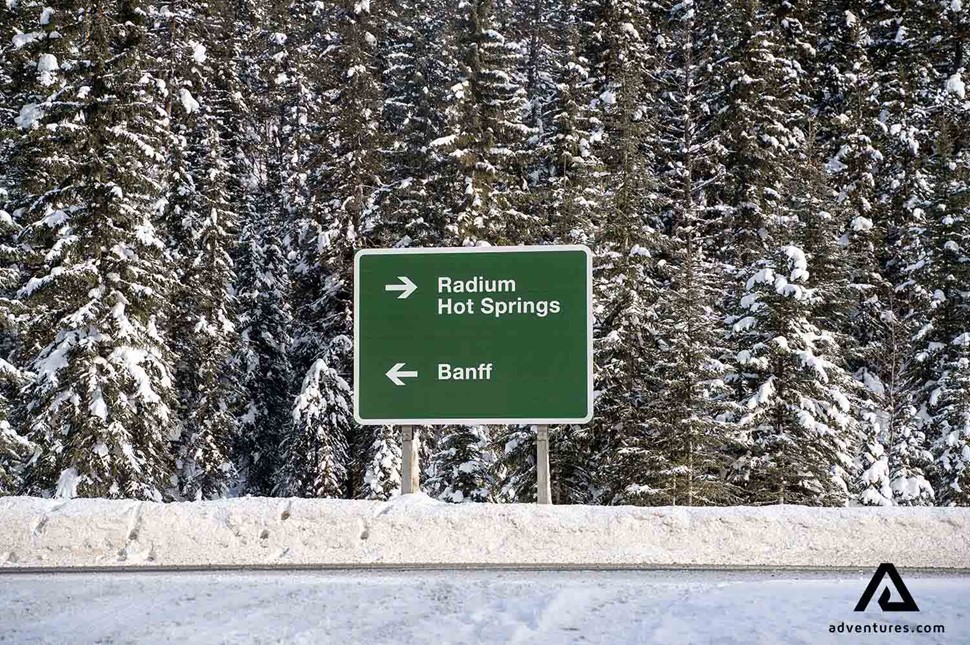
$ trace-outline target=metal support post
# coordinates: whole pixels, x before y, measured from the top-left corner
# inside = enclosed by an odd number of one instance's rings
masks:
[[[537,499],[537,504],[551,504],[550,466],[549,461],[549,437],[548,426],[544,425],[540,425],[536,427],[537,433],[536,443],[537,449],[537,482],[538,486]]]
[[[403,431],[402,453],[401,490],[402,494],[416,493],[420,491],[419,466],[419,433],[412,425],[401,426]]]

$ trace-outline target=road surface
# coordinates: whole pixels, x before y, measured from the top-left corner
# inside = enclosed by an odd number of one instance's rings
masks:
[[[883,613],[877,603],[883,584],[865,613],[852,611],[872,576],[868,572],[644,571],[547,571],[429,570],[421,571],[306,571],[85,573],[0,575],[0,642],[21,643],[355,643],[706,643],[970,643],[970,578],[964,574],[900,572],[920,611]],[[831,632],[847,625],[873,629],[911,629],[928,625],[943,625],[943,634]]]

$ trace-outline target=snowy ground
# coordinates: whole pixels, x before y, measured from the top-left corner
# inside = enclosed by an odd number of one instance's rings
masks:
[[[179,573],[67,574],[0,574],[0,643],[170,643],[428,643],[491,642],[532,643],[690,643],[713,642],[758,643],[970,643],[970,577],[902,571],[902,575],[921,611],[917,613],[882,613],[874,602],[865,614],[852,611],[869,579],[869,573],[800,573],[681,571],[607,572],[447,571]],[[945,625],[944,635],[885,634],[832,634],[828,625],[851,624]]]
[[[970,508],[816,508],[791,506],[715,508],[657,508],[475,504],[444,504],[420,495],[407,495],[387,503],[362,501],[242,498],[207,502],[160,504],[131,501],[0,498],[0,568],[69,566],[348,565],[474,564],[551,566],[562,565],[785,567],[873,567],[884,561],[903,567],[970,569]]]

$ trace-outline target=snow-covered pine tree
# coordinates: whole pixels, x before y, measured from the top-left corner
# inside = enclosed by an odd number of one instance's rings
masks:
[[[172,408],[171,354],[155,322],[166,312],[171,273],[164,256],[164,244],[155,227],[163,163],[159,83],[147,73],[146,57],[155,51],[143,4],[95,2],[83,7],[65,6],[54,8],[28,0],[16,7],[21,35],[11,56],[20,110],[15,122],[20,131],[11,162],[16,220],[22,221],[31,254],[24,267],[30,277],[19,293],[29,311],[24,330],[24,354],[34,375],[24,401],[25,429],[38,447],[26,468],[27,493],[161,499],[173,482],[174,468],[168,445],[179,425]]]
[[[285,253],[280,250],[279,232],[286,229],[279,208],[268,212],[260,208],[274,201],[267,194],[265,150],[272,147],[270,140],[264,138],[261,117],[269,111],[265,102],[271,99],[260,70],[263,57],[276,53],[267,51],[268,36],[267,3],[246,0],[219,6],[223,14],[213,25],[219,28],[207,41],[205,56],[218,66],[219,73],[209,76],[219,145],[225,165],[224,189],[235,216],[237,234],[227,248],[234,268],[234,280],[227,295],[233,305],[234,342],[227,360],[227,374],[234,380],[228,407],[234,416],[228,450],[238,476],[230,494],[271,495],[280,463],[280,439],[290,419],[292,376],[288,361],[290,323],[288,305],[281,297],[279,275],[287,276]],[[276,116],[279,107],[274,105],[271,111]]]
[[[823,115],[828,121],[826,146],[829,158],[826,167],[829,183],[837,192],[838,211],[845,214],[843,244],[848,251],[849,267],[848,285],[858,301],[845,332],[851,330],[857,341],[860,356],[853,362],[864,370],[871,357],[872,345],[878,345],[882,330],[882,316],[888,283],[881,275],[880,237],[885,230],[874,221],[875,181],[884,158],[875,145],[874,138],[877,134],[879,105],[876,96],[874,76],[867,49],[870,45],[868,16],[862,2],[828,7],[829,39],[823,48],[824,74],[818,82],[824,89]]]
[[[833,200],[826,186],[810,137],[791,179],[784,184],[784,206],[768,235],[781,243],[778,249],[755,266],[740,302],[739,314],[731,319],[737,350],[735,379],[742,387],[742,416],[739,423],[750,449],[738,462],[738,482],[750,503],[794,503],[816,505],[846,505],[854,477],[852,461],[859,448],[859,427],[855,409],[857,385],[845,367],[838,316],[846,315],[845,308],[839,308],[841,290],[834,271],[845,262],[836,240],[840,224],[832,212]]]
[[[820,106],[820,115],[825,121],[821,135],[830,158],[826,166],[832,186],[839,191],[838,201],[849,218],[850,232],[864,234],[872,230],[876,178],[886,157],[877,149],[875,140],[879,131],[879,105],[874,66],[869,53],[872,46],[870,31],[872,18],[867,10],[868,1],[826,3],[827,36],[821,45],[822,73],[816,81],[824,93]],[[877,267],[852,268],[854,272],[878,270]]]
[[[467,502],[484,502],[495,501],[496,481],[494,474],[495,452],[487,430],[484,426],[463,426],[446,429],[437,443],[433,458],[428,467],[428,476],[425,486],[431,495],[443,501],[458,503]]]
[[[0,175],[0,496],[18,493],[20,486],[20,474],[23,464],[32,452],[32,447],[10,422],[12,403],[27,380],[25,375],[14,363],[13,355],[16,351],[18,318],[23,313],[23,308],[14,295],[21,283],[19,266],[21,253],[15,239],[20,230],[5,207],[8,193]]]
[[[237,416],[231,408],[235,396],[236,378],[229,368],[236,337],[231,286],[234,278],[231,253],[236,233],[236,213],[230,201],[228,150],[221,139],[225,133],[222,120],[232,101],[220,84],[233,73],[219,70],[224,61],[211,55],[219,49],[206,47],[232,38],[232,15],[204,0],[197,0],[165,6],[157,18],[165,53],[160,53],[169,94],[169,167],[171,174],[164,209],[170,251],[178,279],[171,298],[178,302],[167,325],[176,359],[175,377],[183,426],[177,449],[180,495],[187,499],[224,497],[234,484],[236,473],[230,458]]]
[[[900,11],[883,2],[870,8],[869,34],[871,39],[871,57],[876,61],[874,90],[880,107],[875,145],[887,161],[882,166],[883,171],[875,175],[875,191],[874,222],[884,222],[885,237],[884,246],[891,249],[882,273],[893,286],[903,322],[917,330],[924,326],[923,312],[929,299],[912,275],[926,251],[920,235],[925,229],[925,204],[930,183],[923,158],[930,146],[929,122],[926,101],[928,80],[932,75],[929,57],[927,11],[935,14],[937,8],[921,3],[908,4]]]
[[[512,425],[500,429],[496,434],[495,442],[496,468],[495,497],[497,501],[504,502],[533,503],[537,498],[537,453],[536,430],[534,426],[524,426]],[[552,467],[552,459],[550,455],[550,470]]]
[[[745,487],[750,503],[791,503],[841,505],[847,501],[851,451],[855,424],[851,401],[844,392],[851,391],[850,382],[838,364],[838,351],[831,334],[815,326],[806,307],[814,296],[805,284],[809,276],[805,256],[799,247],[790,244],[763,262],[762,268],[752,275],[741,306],[750,313],[734,323],[741,347],[737,362],[748,387],[740,427],[750,433],[750,452],[742,461],[741,485]]]
[[[938,88],[933,94],[932,118],[935,126],[935,140],[927,170],[933,181],[925,206],[927,230],[919,233],[926,245],[925,263],[914,273],[926,292],[932,294],[927,324],[918,335],[924,346],[917,358],[922,365],[924,391],[921,408],[934,444],[935,463],[933,477],[940,504],[970,506],[970,290],[970,151],[965,143],[970,139],[970,108],[963,81],[965,55],[959,52],[945,72],[937,76]],[[970,28],[965,23],[959,33],[966,37]]]
[[[720,358],[726,353],[719,309],[721,270],[710,257],[712,217],[705,212],[705,188],[717,178],[711,159],[710,115],[701,98],[710,84],[710,24],[698,19],[694,3],[689,1],[671,6],[664,37],[670,48],[661,51],[663,71],[658,76],[662,95],[657,121],[659,156],[658,194],[662,195],[668,233],[656,269],[665,294],[655,306],[656,321],[652,326],[656,346],[649,376],[651,396],[647,399],[642,431],[628,438],[621,455],[621,466],[627,486],[623,499],[647,504],[704,505],[729,503],[737,493],[725,477],[732,458],[733,438],[731,393],[723,379],[727,370]],[[653,468],[645,469],[641,461],[652,462]]]
[[[892,434],[891,424],[901,425],[901,420],[893,417],[886,403],[895,404],[891,397],[886,397],[882,380],[864,366],[859,372],[860,358],[875,351],[871,348],[861,349],[857,321],[882,305],[866,299],[887,293],[864,294],[868,285],[855,281],[860,275],[845,271],[859,251],[865,254],[865,236],[860,234],[854,244],[847,244],[846,221],[853,230],[859,222],[851,213],[852,206],[845,203],[844,194],[829,185],[830,175],[823,170],[821,150],[816,148],[817,136],[816,122],[809,125],[808,142],[801,165],[796,168],[795,179],[789,192],[804,195],[796,204],[794,215],[803,226],[802,245],[809,250],[818,297],[813,312],[817,325],[830,334],[839,350],[839,365],[855,377],[855,383],[846,393],[853,403],[853,413],[858,423],[856,435],[847,434],[849,456],[854,458],[852,468],[847,470],[850,496],[856,497],[865,504],[884,503],[883,493],[892,489],[893,477],[901,474],[890,470],[890,451],[885,449]],[[876,284],[884,289],[886,283],[876,274],[870,274]],[[896,410],[902,419],[907,418],[907,410]],[[879,331],[892,334],[892,328],[887,326]],[[890,320],[883,314],[879,320],[885,324]],[[872,332],[876,329],[874,321],[868,321]],[[891,372],[887,371],[889,383],[893,383]]]
[[[236,415],[231,405],[236,398],[237,377],[230,369],[230,357],[236,342],[236,331],[233,320],[235,302],[232,295],[233,265],[229,254],[235,233],[236,215],[229,202],[226,187],[228,170],[217,124],[210,123],[206,132],[198,134],[198,201],[185,209],[183,223],[192,245],[182,256],[183,266],[180,272],[180,308],[174,328],[179,335],[181,348],[178,372],[185,426],[180,443],[181,496],[190,499],[223,497],[235,482],[235,469],[231,461],[232,440],[236,433]]]
[[[531,130],[531,141],[536,142],[541,139],[543,131],[549,125],[543,118],[547,112],[546,106],[554,93],[552,83],[554,70],[558,63],[556,59],[561,53],[557,46],[557,30],[563,25],[555,23],[564,18],[567,25],[570,17],[559,12],[564,9],[571,13],[571,9],[564,6],[572,4],[572,0],[531,0],[519,3],[510,3],[512,16],[504,30],[508,39],[517,42],[520,53],[519,59],[521,65],[520,76],[524,79],[525,97],[528,104],[526,122]],[[542,181],[540,176],[531,173],[533,182]]]
[[[235,256],[239,344],[232,358],[239,381],[238,424],[233,450],[241,480],[240,492],[267,496],[279,491],[282,483],[284,439],[292,425],[293,393],[299,385],[292,364],[291,350],[293,329],[292,283],[288,258],[291,217],[305,205],[308,111],[312,101],[305,76],[304,48],[300,44],[310,26],[307,16],[284,3],[248,3],[239,8],[249,27],[237,33],[238,80],[246,96],[227,91],[234,104],[244,106],[244,113],[232,115],[236,122],[233,157],[236,199],[240,236]]]
[[[923,473],[929,457],[923,432],[916,427],[911,382],[905,370],[911,356],[908,340],[911,330],[902,299],[897,295],[890,266],[895,255],[888,242],[899,223],[887,218],[892,213],[878,207],[877,181],[886,171],[891,160],[880,149],[883,125],[876,78],[876,61],[872,58],[874,21],[871,2],[830,3],[826,5],[827,36],[820,48],[825,70],[818,83],[825,92],[820,111],[829,126],[823,130],[830,158],[826,166],[830,182],[838,192],[839,212],[844,213],[844,232],[839,242],[845,247],[848,273],[847,286],[853,301],[844,331],[850,335],[849,367],[863,387],[860,391],[860,411],[866,436],[864,449],[860,457],[861,477],[859,499],[863,504],[874,505],[932,503],[932,492]]]
[[[310,200],[297,225],[299,262],[296,266],[298,335],[295,340],[296,366],[306,370],[301,394],[295,399],[293,432],[287,439],[291,479],[302,481],[325,480],[340,486],[326,494],[359,496],[363,486],[367,452],[375,439],[370,429],[362,429],[353,421],[351,396],[352,352],[352,289],[353,255],[374,234],[380,220],[380,201],[385,189],[383,175],[383,140],[380,123],[384,101],[376,52],[384,10],[381,3],[347,1],[334,6],[328,16],[333,22],[333,33],[327,32],[327,56],[320,58],[313,70],[326,95],[314,117],[318,125],[312,140],[314,156],[310,178]],[[310,442],[319,446],[313,455],[301,458],[292,448]]]
[[[849,477],[845,451],[854,449],[855,420],[847,397],[840,409],[840,398],[853,388],[841,381],[841,366],[827,358],[841,359],[838,329],[822,327],[824,298],[816,289],[825,287],[832,261],[804,235],[810,220],[824,226],[817,234],[831,235],[833,205],[822,182],[809,180],[814,159],[805,159],[806,129],[811,112],[808,91],[814,84],[816,25],[820,17],[811,5],[770,4],[742,1],[729,3],[715,20],[716,47],[712,55],[724,59],[723,87],[712,94],[711,105],[715,115],[712,148],[725,181],[714,184],[708,195],[709,212],[723,214],[721,259],[733,277],[724,294],[741,305],[739,313],[728,318],[733,367],[727,382],[736,388],[736,400],[747,408],[740,419],[743,439],[752,441],[756,453],[738,460],[739,478],[749,501],[761,503],[787,500],[802,503],[845,503]],[[823,404],[805,404],[811,410],[800,416],[798,393],[811,392]],[[801,442],[815,443],[820,453],[793,455]],[[789,491],[795,475],[808,485]],[[808,285],[807,257],[812,258],[812,285]],[[751,467],[760,472],[761,482],[750,479]],[[765,421],[766,409],[776,418]],[[775,456],[799,462],[782,463]],[[815,442],[812,436],[832,437]],[[818,372],[807,363],[822,366]]]
[[[366,499],[387,500],[401,492],[401,480],[402,456],[400,440],[400,430],[393,426],[378,426],[373,434],[373,443],[365,453],[366,462],[364,472],[364,479],[361,496]]]
[[[654,31],[643,5],[637,2],[616,2],[593,6],[589,19],[595,26],[596,42],[589,46],[597,97],[593,102],[601,126],[595,133],[596,149],[604,164],[602,201],[594,222],[593,246],[596,257],[593,270],[595,313],[594,348],[596,367],[598,445],[590,447],[592,479],[602,501],[610,501],[627,490],[635,475],[628,466],[634,460],[643,473],[652,473],[658,466],[651,455],[623,454],[636,449],[631,442],[643,434],[646,402],[654,394],[647,388],[647,373],[653,360],[655,312],[658,285],[655,269],[660,241],[657,229],[659,208],[654,192],[653,162],[649,155],[652,132],[650,97],[656,96],[649,86],[656,59],[642,35]],[[618,455],[626,465],[620,476]]]
[[[394,426],[368,426],[356,429],[357,441],[352,448],[352,459],[361,475],[362,481],[356,493],[357,498],[385,500],[401,493],[401,476],[402,458],[400,429]],[[419,441],[423,436],[419,433]]]
[[[6,417],[9,406],[6,396],[0,395],[0,440],[0,497],[17,494],[21,487],[21,477],[23,466],[33,452],[33,446],[11,425]],[[5,390],[18,387],[22,379],[19,371],[4,360],[0,368],[0,386]]]
[[[538,187],[540,202],[537,210],[545,233],[541,239],[560,244],[578,243],[587,244],[591,242],[593,224],[603,200],[601,151],[594,140],[599,136],[600,121],[596,112],[589,107],[597,97],[595,90],[596,77],[591,77],[591,63],[582,50],[581,32],[583,25],[580,8],[571,0],[565,0],[554,5],[552,25],[554,37],[547,46],[557,53],[558,63],[551,70],[553,89],[547,102],[543,103],[544,112],[541,117],[542,129],[536,134],[539,145],[538,158],[540,166],[537,170],[542,181]]]
[[[881,133],[876,145],[889,161],[877,178],[876,222],[885,222],[886,246],[891,250],[883,272],[894,286],[894,311],[908,335],[901,340],[909,359],[904,365],[903,380],[909,386],[899,399],[905,401],[908,417],[894,434],[894,449],[889,453],[900,460],[900,475],[892,488],[900,503],[926,504],[932,501],[933,489],[926,481],[930,474],[929,461],[935,421],[930,401],[950,355],[949,340],[939,324],[946,316],[945,289],[939,277],[945,274],[939,239],[933,232],[939,230],[932,211],[936,198],[933,194],[939,187],[933,173],[940,148],[934,144],[941,136],[942,122],[936,121],[933,108],[945,93],[949,77],[961,66],[959,48],[953,49],[952,29],[962,21],[947,3],[913,3],[898,9],[880,4],[873,11],[873,57],[877,59]]]
[[[521,67],[519,49],[500,32],[494,18],[492,0],[470,0],[460,4],[453,32],[443,52],[449,64],[455,67],[450,94],[444,113],[446,121],[442,136],[431,142],[441,166],[436,173],[436,191],[448,212],[446,243],[453,245],[508,244],[530,239],[535,227],[534,219],[523,208],[526,184],[524,160],[529,129],[525,122],[528,112],[524,85],[517,72]]]
[[[283,443],[283,464],[277,489],[278,494],[285,496],[316,497],[344,497],[347,484],[347,446],[345,438],[352,432],[352,392],[350,384],[321,357],[313,363],[305,376],[292,410],[292,428]]]
[[[385,183],[390,187],[384,199],[383,218],[379,224],[378,237],[384,245],[432,246],[441,244],[445,236],[445,214],[434,198],[432,182],[436,165],[430,144],[439,137],[444,124],[441,107],[447,87],[448,65],[440,50],[446,26],[442,21],[430,19],[434,14],[449,15],[441,0],[395,0],[387,2],[386,44],[379,49],[383,64],[383,82],[385,98],[382,117],[383,132],[387,147]],[[428,16],[421,20],[413,20],[414,15]]]
[[[278,474],[283,465],[282,442],[292,422],[293,372],[290,356],[292,317],[289,298],[290,282],[287,261],[278,232],[285,227],[285,219],[276,206],[266,210],[271,201],[257,197],[252,207],[242,214],[240,243],[236,262],[239,344],[234,356],[240,387],[239,417],[234,449],[244,491],[257,495],[271,495],[276,487]]]
[[[22,253],[16,238],[21,229],[8,212],[14,208],[9,204],[14,179],[9,176],[10,159],[17,136],[15,132],[8,136],[6,131],[20,110],[14,104],[14,88],[11,65],[0,64],[0,496],[14,494],[19,490],[19,472],[21,465],[30,452],[29,445],[10,423],[11,400],[24,384],[24,376],[13,358],[17,343],[17,317],[23,310],[15,296],[21,282],[20,265]],[[8,61],[7,52],[16,47],[14,20],[0,20],[0,61]],[[0,9],[0,16],[9,16],[14,7]]]
[[[970,506],[970,332],[965,331],[951,341],[952,347],[948,353],[948,360],[944,362],[942,374],[935,384],[936,388],[930,395],[929,404],[933,416],[933,428],[936,440],[933,446],[936,460],[933,472],[940,504],[951,506]]]
[[[311,128],[315,127],[320,100],[319,75],[320,60],[313,50],[324,51],[330,34],[325,30],[329,16],[322,5],[307,5],[280,0],[272,3],[254,5],[250,13],[265,27],[250,35],[255,70],[249,73],[249,85],[257,89],[252,98],[254,119],[257,123],[260,177],[267,185],[258,191],[265,201],[264,207],[286,215],[280,222],[279,235],[293,227],[289,220],[298,219],[306,209],[309,198],[307,183],[311,165],[312,147],[310,139]]]
[[[14,95],[16,91],[11,74],[13,70],[10,54],[17,46],[19,42],[15,37],[19,33],[15,26],[16,22],[13,18],[13,11],[15,7],[2,7],[0,15],[4,19],[0,21],[0,209],[6,209],[10,196],[11,180],[8,171],[15,135],[7,134],[19,112]],[[9,231],[3,237],[9,237]]]
[[[934,503],[934,492],[926,476],[931,460],[927,438],[917,415],[914,380],[909,368],[912,357],[911,328],[901,310],[901,300],[886,279],[876,273],[870,273],[874,279],[868,286],[858,282],[848,284],[853,293],[865,294],[858,302],[851,318],[860,333],[855,336],[849,356],[850,364],[855,366],[854,375],[862,385],[859,410],[864,432],[864,448],[859,456],[861,477],[858,500],[865,505],[926,505]],[[865,236],[847,233],[851,237],[850,254],[863,253]],[[858,257],[849,257],[851,267],[865,266],[856,262]]]
[[[401,492],[401,430],[393,426],[367,426],[355,429],[356,441],[351,448],[353,461],[357,472],[363,478],[356,492],[357,498],[387,500]],[[418,440],[423,439],[423,433],[418,432]]]
[[[891,300],[891,285],[881,276],[880,229],[873,222],[874,181],[884,156],[874,147],[873,136],[877,126],[878,108],[874,87],[874,72],[867,53],[870,44],[868,16],[865,2],[829,2],[824,5],[826,32],[820,45],[821,73],[817,83],[821,92],[821,115],[826,121],[829,184],[838,191],[837,202],[846,219],[841,243],[847,250],[848,270],[847,288],[856,296],[844,332],[851,334],[849,366],[861,384],[859,409],[865,437],[863,451],[858,457],[861,480],[858,484],[860,502],[867,505],[888,505],[893,504],[886,443],[888,427],[897,420],[885,397],[887,377],[891,389],[898,386],[898,353],[888,364],[878,364],[894,329],[886,307]]]
[[[500,447],[492,428],[484,426],[447,426],[437,434],[426,470],[425,485],[429,494],[444,501],[455,502],[476,502],[499,501],[500,483],[504,477],[499,453]]]
[[[714,27],[718,43],[711,55],[724,61],[716,72],[722,84],[711,93],[710,108],[716,116],[714,129],[718,133],[711,144],[725,170],[718,173],[724,177],[710,191],[709,204],[713,212],[721,212],[725,222],[721,228],[722,258],[739,270],[737,281],[743,284],[753,264],[761,261],[774,245],[769,236],[771,221],[782,198],[781,185],[792,162],[792,149],[801,145],[806,110],[803,86],[806,80],[800,64],[786,55],[789,51],[781,26],[786,23],[775,11],[783,12],[789,3],[762,3],[749,0],[730,0],[720,5]]]
[[[520,2],[496,2],[494,11],[498,27],[518,63],[515,76],[523,89],[524,105],[523,123],[527,126],[524,149],[515,156],[523,180],[523,189],[516,201],[516,207],[524,213],[527,220],[533,222],[530,228],[530,238],[536,242],[549,240],[555,215],[544,198],[551,168],[546,157],[545,144],[555,126],[550,120],[557,111],[553,104],[558,93],[557,80],[562,77],[562,66],[571,55],[568,50],[578,45],[578,34],[574,31],[579,14],[574,0],[527,0]]]

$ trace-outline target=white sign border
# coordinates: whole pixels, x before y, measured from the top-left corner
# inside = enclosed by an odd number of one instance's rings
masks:
[[[354,360],[353,414],[356,422],[361,425],[535,425],[586,424],[592,419],[594,399],[593,326],[594,322],[593,301],[592,266],[593,254],[586,245],[534,245],[530,246],[509,246],[373,248],[357,250],[354,257],[354,300],[353,304],[354,326]],[[525,252],[572,252],[581,251],[586,255],[587,355],[587,416],[580,418],[540,418],[534,417],[512,418],[499,418],[483,417],[467,419],[436,419],[432,418],[396,419],[363,419],[359,412],[359,374],[360,366],[358,345],[360,337],[359,296],[360,285],[359,274],[361,256],[374,255],[435,254]]]

